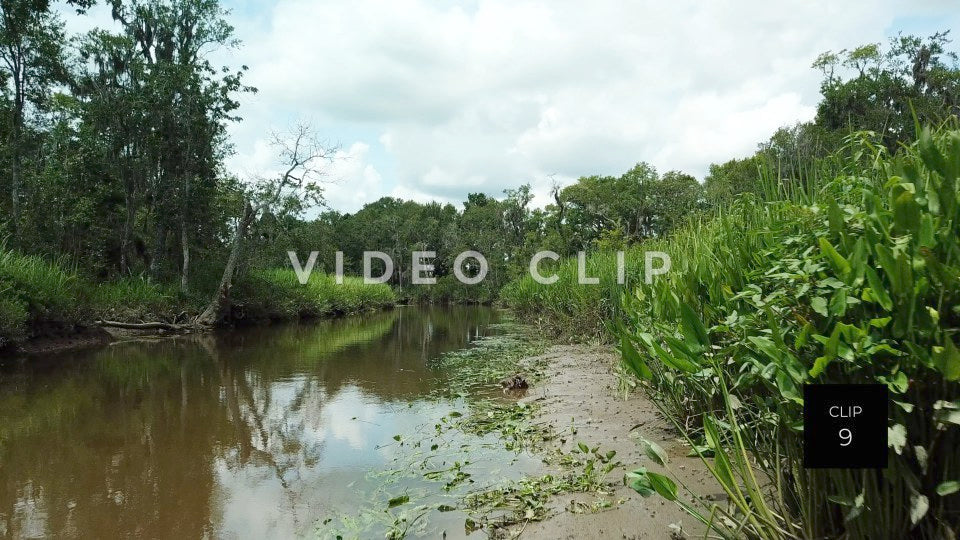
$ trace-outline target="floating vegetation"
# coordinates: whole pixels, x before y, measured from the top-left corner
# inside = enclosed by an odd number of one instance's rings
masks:
[[[591,504],[572,501],[569,510],[576,512],[600,511],[611,507],[616,503],[608,498],[613,492],[614,485],[606,480],[607,475],[620,464],[615,460],[616,452],[612,451],[602,453],[599,447],[590,448],[581,441],[571,452],[561,454],[561,461],[565,474],[558,475],[548,474],[509,482],[502,486],[471,494],[464,499],[463,504],[472,517],[467,522],[467,528],[485,528],[491,532],[504,527],[532,521],[541,521],[550,515],[549,501],[551,497],[565,493],[594,493],[598,498]]]
[[[534,422],[538,407],[524,402],[510,403],[498,403],[493,401],[485,400],[475,403],[471,415],[458,422],[457,427],[465,432],[483,436],[490,433],[498,433],[506,449],[515,451],[532,450],[538,450],[544,447],[544,442],[555,438],[555,434],[546,424]]]
[[[447,353],[432,361],[432,366],[450,372],[451,376],[448,386],[440,393],[445,397],[483,398],[487,391],[501,388],[500,381],[518,373],[524,373],[529,382],[535,383],[541,374],[543,366],[534,358],[545,350],[545,343],[528,328],[514,323],[508,322],[490,326],[499,334],[481,338],[473,343],[470,348]]]
[[[605,452],[581,443],[567,453],[547,445],[559,436],[546,423],[537,421],[538,405],[515,399],[516,394],[501,391],[500,380],[520,373],[533,389],[540,383],[545,366],[541,354],[547,346],[526,327],[508,321],[494,326],[497,335],[481,338],[469,348],[445,354],[433,361],[431,366],[450,374],[447,384],[433,395],[434,403],[449,405],[450,411],[412,433],[397,433],[389,446],[396,453],[391,467],[370,473],[367,480],[376,486],[366,505],[354,515],[328,519],[321,524],[318,534],[327,538],[356,538],[382,532],[388,538],[434,534],[458,520],[467,532],[482,529],[494,535],[511,525],[546,519],[552,511],[551,498],[564,493],[594,494],[595,501],[571,502],[566,510],[576,512],[597,512],[619,503],[610,498],[614,485],[607,481],[607,474],[618,465],[615,452]]]

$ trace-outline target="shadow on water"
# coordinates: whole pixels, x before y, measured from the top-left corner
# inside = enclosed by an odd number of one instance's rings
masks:
[[[428,399],[449,375],[430,368],[429,360],[489,333],[488,325],[498,320],[496,311],[485,307],[407,308],[340,320],[259,328],[149,342],[121,343],[97,351],[19,362],[0,370],[0,537],[24,538],[43,537],[280,537],[311,533],[318,519],[362,505],[373,488],[367,472],[390,462],[397,450],[393,436],[429,426],[457,404]]]

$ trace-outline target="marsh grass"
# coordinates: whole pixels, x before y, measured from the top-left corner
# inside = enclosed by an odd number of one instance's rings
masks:
[[[260,319],[281,319],[337,316],[392,306],[397,300],[394,291],[386,284],[365,284],[362,278],[345,276],[343,284],[336,284],[335,276],[314,272],[306,284],[300,284],[294,272],[289,268],[277,269],[250,270],[236,286],[234,292],[235,302],[245,318]]]
[[[0,241],[0,346],[28,336],[36,324],[47,321],[65,324],[71,324],[81,319],[83,315],[79,300],[79,277],[62,264],[48,261],[35,256],[28,256],[7,248],[5,241]]]
[[[960,456],[954,450],[960,439],[960,420],[938,411],[959,409],[960,356],[957,352],[959,283],[956,279],[960,236],[957,179],[960,174],[960,132],[924,133],[916,144],[892,158],[868,138],[853,139],[847,173],[818,185],[813,198],[808,191],[780,193],[779,198],[735,209],[698,235],[702,240],[689,257],[695,264],[681,264],[669,278],[623,296],[624,317],[615,323],[624,359],[695,449],[727,494],[728,505],[689,506],[716,533],[729,538],[915,537],[924,538],[954,537],[960,525],[960,502],[953,494]],[[889,465],[886,470],[802,469],[802,384],[875,382],[886,384],[892,397],[889,412]]]

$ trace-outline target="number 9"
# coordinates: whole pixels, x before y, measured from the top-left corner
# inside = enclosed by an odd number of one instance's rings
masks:
[[[845,446],[843,447],[849,446],[852,442],[852,434],[851,430],[847,428],[839,429],[839,437],[845,442],[841,442],[840,446]]]

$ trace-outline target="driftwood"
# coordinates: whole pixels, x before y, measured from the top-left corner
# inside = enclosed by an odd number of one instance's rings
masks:
[[[196,329],[196,325],[184,324],[175,324],[160,322],[129,323],[114,321],[101,320],[97,321],[98,326],[135,330],[156,330],[183,331]]]
[[[527,381],[520,374],[516,374],[500,381],[500,384],[506,393],[508,391],[524,390],[528,389],[529,386]]]

